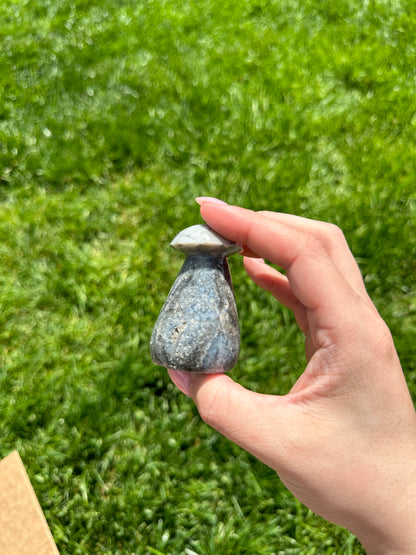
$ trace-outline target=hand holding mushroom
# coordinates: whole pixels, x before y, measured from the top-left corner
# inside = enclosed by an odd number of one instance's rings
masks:
[[[288,488],[300,501],[325,518],[349,529],[360,539],[368,553],[416,553],[416,415],[390,332],[368,296],[357,265],[340,230],[332,225],[283,214],[253,211],[204,200],[200,212],[210,228],[233,242],[244,245],[246,270],[251,278],[293,311],[305,339],[307,366],[289,394],[282,396],[262,395],[245,389],[223,374],[209,375],[171,370],[170,377],[182,391],[192,397],[205,421],[275,470]],[[286,270],[286,276],[255,257],[265,258]]]

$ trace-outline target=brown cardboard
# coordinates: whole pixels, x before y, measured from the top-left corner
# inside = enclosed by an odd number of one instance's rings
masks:
[[[0,462],[0,555],[55,555],[59,553],[57,549],[37,498],[18,452],[14,451]]]

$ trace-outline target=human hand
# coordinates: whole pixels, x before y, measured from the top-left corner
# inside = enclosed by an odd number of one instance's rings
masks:
[[[246,271],[253,280],[293,311],[300,328],[305,335],[306,369],[288,394],[283,396],[262,395],[245,389],[225,375],[204,375],[170,370],[169,374],[176,385],[194,400],[203,420],[275,470],[285,485],[305,505],[328,520],[351,530],[360,540],[369,553],[416,553],[416,414],[390,333],[367,294],[358,268],[341,231],[333,225],[284,214],[253,211],[204,200],[201,207],[201,214],[210,227],[225,237],[244,246]],[[287,271],[285,276],[255,257],[265,258]]]

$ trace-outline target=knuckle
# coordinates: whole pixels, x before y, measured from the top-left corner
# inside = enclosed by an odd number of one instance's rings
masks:
[[[331,247],[336,245],[343,244],[346,242],[344,234],[342,230],[338,225],[331,223],[323,223],[322,226],[322,236],[323,240],[327,246]]]
[[[386,323],[379,316],[377,328],[374,335],[374,340],[379,356],[384,359],[392,357],[396,352],[392,336],[390,331]]]
[[[344,241],[345,237],[343,232],[341,228],[337,225],[332,223],[327,223],[327,232],[330,239],[334,241]]]
[[[396,355],[396,351],[392,335],[387,325],[375,308],[373,304],[366,304],[365,308],[360,311],[357,311],[361,318],[361,327],[365,326],[365,332],[363,329],[363,337],[365,340],[367,347],[367,352],[373,357],[381,361],[392,360]]]
[[[325,222],[320,225],[320,227],[307,235],[306,243],[306,247],[308,251],[316,255],[320,253],[329,255],[335,247],[342,246],[346,244],[345,236],[341,228],[335,224]]]
[[[315,233],[311,233],[306,236],[305,247],[306,251],[311,254],[316,256],[317,255],[326,252],[325,242],[324,241],[320,234]]]

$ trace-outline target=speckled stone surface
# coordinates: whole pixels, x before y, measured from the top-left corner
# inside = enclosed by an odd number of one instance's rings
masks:
[[[237,311],[226,255],[242,250],[238,245],[230,242],[216,234],[205,225],[190,227],[179,234],[171,243],[173,247],[185,252],[187,257],[161,311],[152,333],[150,348],[153,363],[170,368],[195,372],[220,373],[230,370],[238,359],[240,347],[240,336]]]

